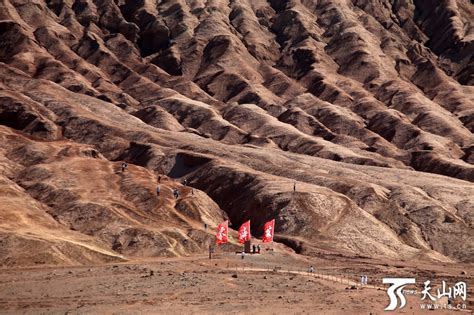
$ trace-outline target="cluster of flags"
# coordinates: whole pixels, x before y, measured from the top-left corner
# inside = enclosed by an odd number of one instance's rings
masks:
[[[228,242],[228,221],[224,221],[217,226],[216,241],[217,245],[223,244]],[[240,243],[244,243],[250,240],[251,236],[250,231],[250,220],[249,220],[242,224],[238,231],[238,239]],[[275,220],[267,221],[264,226],[264,232],[262,242],[273,242],[274,229],[275,225]]]

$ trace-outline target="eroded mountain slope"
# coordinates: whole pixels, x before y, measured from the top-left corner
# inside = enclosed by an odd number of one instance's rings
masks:
[[[310,1],[129,1],[125,0],[27,1],[0,1],[0,115],[2,196],[5,219],[0,227],[3,264],[27,264],[30,256],[14,252],[17,243],[47,255],[38,263],[75,263],[140,256],[183,255],[203,251],[213,236],[213,227],[227,216],[234,227],[249,219],[257,237],[266,219],[277,218],[277,240],[304,254],[334,254],[472,261],[474,257],[472,217],[474,212],[473,59],[473,6],[467,1],[381,1],[377,2],[332,0]],[[19,218],[30,214],[40,218],[33,223]],[[120,169],[121,160],[131,163],[124,174]],[[176,201],[170,193],[175,188],[182,193]],[[177,179],[187,178],[191,187],[184,187]],[[159,197],[155,191],[157,184],[163,189]]]

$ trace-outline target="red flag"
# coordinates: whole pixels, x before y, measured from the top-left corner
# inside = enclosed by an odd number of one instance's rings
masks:
[[[250,240],[250,220],[244,223],[243,223],[239,229],[238,238],[240,243],[246,243],[244,242]]]
[[[265,223],[264,228],[263,242],[273,242],[274,229],[275,225],[275,221],[274,219]]]
[[[221,223],[217,226],[216,240],[216,244],[218,245],[223,244],[228,242],[228,221],[225,221]]]

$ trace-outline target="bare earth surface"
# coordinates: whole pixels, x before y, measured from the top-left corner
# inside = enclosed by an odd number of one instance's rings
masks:
[[[0,313],[84,311],[100,313],[119,310],[151,312],[213,312],[216,305],[230,313],[258,308],[270,312],[336,312],[346,310],[381,312],[386,303],[385,289],[345,290],[345,285],[298,275],[291,281],[288,275],[248,271],[233,278],[224,266],[236,257],[217,260],[217,269],[200,259],[214,241],[216,224],[229,219],[231,239],[220,251],[231,252],[237,250],[236,229],[250,219],[252,235],[260,239],[264,223],[275,218],[275,247],[290,255],[273,257],[276,265],[308,266],[307,259],[321,260],[325,268],[337,268],[349,273],[370,272],[380,283],[382,276],[419,276],[418,283],[433,276],[472,280],[474,257],[474,5],[469,0],[377,0],[244,0],[240,1],[188,0],[0,0]],[[150,269],[156,275],[141,279]],[[122,173],[121,163],[128,162],[128,168]]]
[[[213,238],[213,227],[228,217],[234,228],[250,218],[254,236],[260,237],[265,221],[276,218],[276,241],[308,256],[327,251],[355,256],[474,262],[474,239],[473,92],[473,6],[467,1],[382,1],[370,6],[363,1],[164,1],[28,1],[0,1],[0,265],[76,264],[115,261],[135,257],[178,256],[201,252]],[[119,167],[124,160],[131,165],[124,174]],[[174,200],[171,190],[177,189],[181,196]],[[158,184],[163,193],[155,195]]]
[[[383,261],[349,260],[342,258],[320,259],[305,259],[277,249],[274,253],[266,251],[259,255],[247,255],[243,261],[239,255],[228,253],[217,253],[212,261],[203,255],[187,258],[173,258],[95,266],[6,269],[0,270],[0,308],[3,314],[13,314],[19,312],[26,314],[88,314],[93,313],[126,314],[152,314],[161,313],[177,314],[256,313],[271,314],[346,314],[382,314],[388,302],[385,286],[381,284],[381,276],[412,276],[421,279],[430,279],[433,284],[444,280],[452,284],[456,281],[464,280],[471,287],[474,283],[472,275],[460,275],[465,266],[438,266],[430,264],[419,266],[404,262],[389,265]],[[434,313],[432,311],[422,311],[419,306],[421,295],[407,295],[407,306],[396,313],[407,314]],[[361,273],[369,275],[369,284],[363,287],[355,286]],[[472,313],[472,286],[469,290],[470,297],[466,303],[468,307],[456,313]],[[316,272],[312,274],[307,273],[308,264],[316,266]],[[453,310],[437,310],[436,314],[452,314]]]
[[[3,312],[10,313],[22,312],[32,314],[41,312],[63,314],[68,312],[81,314],[98,313],[136,314],[147,313],[184,313],[188,314],[217,313],[256,313],[261,311],[265,313],[300,312],[304,310],[308,313],[325,310],[344,310],[340,303],[345,300],[349,309],[364,309],[367,301],[371,299],[382,308],[385,294],[380,291],[361,290],[356,292],[344,292],[344,285],[336,285],[304,276],[282,275],[269,272],[254,272],[228,271],[217,266],[211,271],[202,267],[200,263],[165,263],[136,264],[109,266],[67,269],[58,268],[25,271],[14,273],[2,274],[2,293],[1,304]],[[154,276],[149,277],[150,270],[154,270]],[[237,274],[239,278],[232,278],[232,274]],[[216,263],[222,265],[217,259]]]

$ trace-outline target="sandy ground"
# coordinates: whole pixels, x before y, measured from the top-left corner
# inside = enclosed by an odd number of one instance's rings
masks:
[[[231,313],[272,314],[382,314],[388,303],[385,287],[380,281],[383,276],[413,276],[419,279],[430,278],[434,286],[443,279],[452,284],[455,279],[464,279],[468,286],[467,309],[460,313],[472,314],[472,266],[453,266],[431,265],[421,268],[406,262],[393,266],[380,261],[349,260],[342,258],[309,259],[293,255],[267,252],[260,255],[247,256],[243,261],[238,255],[217,253],[212,261],[203,255],[194,257],[152,260],[95,266],[65,267],[44,267],[0,270],[0,314],[7,314],[208,314],[227,314]],[[407,305],[403,310],[392,313],[415,314],[423,313],[419,308],[419,296],[407,295]],[[362,288],[354,286],[359,272],[369,275],[369,285]],[[309,264],[315,265],[318,272],[312,275],[305,273]],[[437,310],[435,314],[451,314],[454,310]],[[468,275],[459,275],[464,271]]]

